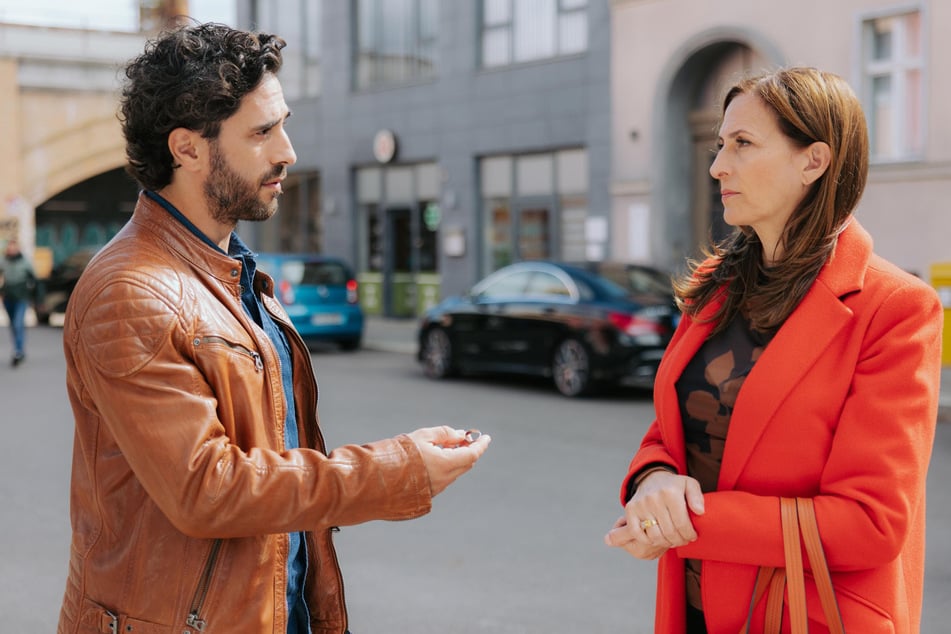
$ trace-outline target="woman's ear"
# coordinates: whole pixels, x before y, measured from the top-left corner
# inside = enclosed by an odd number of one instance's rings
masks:
[[[168,138],[168,146],[173,159],[173,167],[182,168],[188,171],[198,171],[202,169],[205,150],[207,142],[195,131],[180,127],[170,131]]]
[[[829,166],[831,159],[831,150],[829,145],[825,142],[817,141],[808,146],[805,150],[807,161],[806,165],[802,173],[803,185],[809,186],[817,180],[825,173]]]

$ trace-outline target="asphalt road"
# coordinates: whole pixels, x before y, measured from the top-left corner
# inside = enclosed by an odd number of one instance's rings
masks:
[[[437,498],[431,515],[405,523],[378,522],[344,529],[337,537],[354,633],[471,633],[652,632],[653,565],[632,560],[602,545],[602,535],[618,515],[617,486],[631,453],[651,418],[651,401],[637,392],[619,392],[591,400],[568,400],[544,383],[473,379],[433,382],[423,377],[411,355],[364,350],[357,353],[319,352],[313,356],[321,389],[320,414],[328,444],[361,443],[431,424],[477,427],[493,436],[493,444],[478,466]],[[6,339],[0,341],[0,392],[5,440],[0,446],[0,488],[4,507],[0,522],[0,612],[3,632],[54,632],[65,578],[69,536],[67,505],[73,424],[65,394],[60,330],[37,328],[30,330],[27,363],[15,370],[6,365]],[[941,424],[929,479],[929,547],[923,632],[945,632],[951,619],[951,436],[951,425]]]

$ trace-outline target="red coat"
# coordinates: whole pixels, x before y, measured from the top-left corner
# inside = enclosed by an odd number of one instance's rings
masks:
[[[838,240],[836,251],[802,301],[767,347],[741,389],[732,415],[716,492],[705,494],[705,515],[692,517],[699,536],[692,544],[666,552],[659,562],[655,632],[673,634],[685,631],[684,558],[703,559],[702,597],[710,634],[736,634],[744,623],[758,566],[784,566],[779,497],[789,496],[813,497],[821,536],[847,632],[915,634],[919,629],[924,571],[925,483],[936,423],[940,377],[940,344],[943,312],[934,289],[873,254],[871,238],[854,218]],[[658,370],[654,396],[656,416],[630,466],[628,478],[651,462],[669,463],[685,474],[684,436],[675,383],[713,327],[684,317]],[[810,576],[806,574],[809,616],[825,622]],[[759,602],[753,632],[763,625],[763,602]],[[819,623],[810,632],[827,631]]]

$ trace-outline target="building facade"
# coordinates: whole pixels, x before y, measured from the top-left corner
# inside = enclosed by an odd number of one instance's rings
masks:
[[[443,295],[462,292],[481,276],[515,260],[546,257],[575,260],[606,256],[610,238],[610,12],[607,0],[492,0],[451,3],[429,0],[324,2],[305,0],[239,1],[239,21],[245,26],[278,33],[288,41],[281,78],[293,116],[287,125],[298,156],[277,222],[242,228],[258,250],[321,251],[346,257],[360,273],[362,301],[368,312],[397,316],[415,316]]]
[[[713,159],[718,111],[724,91],[741,75],[779,66],[810,65],[836,73],[847,79],[863,103],[869,125],[871,165],[867,188],[855,215],[874,237],[876,250],[896,264],[927,279],[934,263],[951,261],[951,127],[946,111],[951,102],[951,76],[945,68],[951,57],[951,39],[942,36],[951,26],[951,4],[942,0],[858,0],[775,2],[744,0],[613,0],[611,4],[612,54],[612,252],[619,258],[648,260],[676,268],[712,230],[717,236],[723,229],[717,184],[707,172]]]

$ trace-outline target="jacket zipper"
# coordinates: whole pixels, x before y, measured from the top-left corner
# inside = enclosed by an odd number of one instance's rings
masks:
[[[225,345],[235,351],[251,358],[254,362],[256,371],[260,373],[263,369],[263,362],[260,354],[241,345],[233,343],[221,337],[215,336],[200,338],[196,337],[193,342],[196,347],[208,343],[220,343]]]
[[[204,630],[206,626],[206,621],[201,618],[201,611],[207,596],[210,587],[212,575],[215,567],[222,543],[222,539],[216,539],[213,543],[202,574],[185,621],[186,625],[200,632]]]

